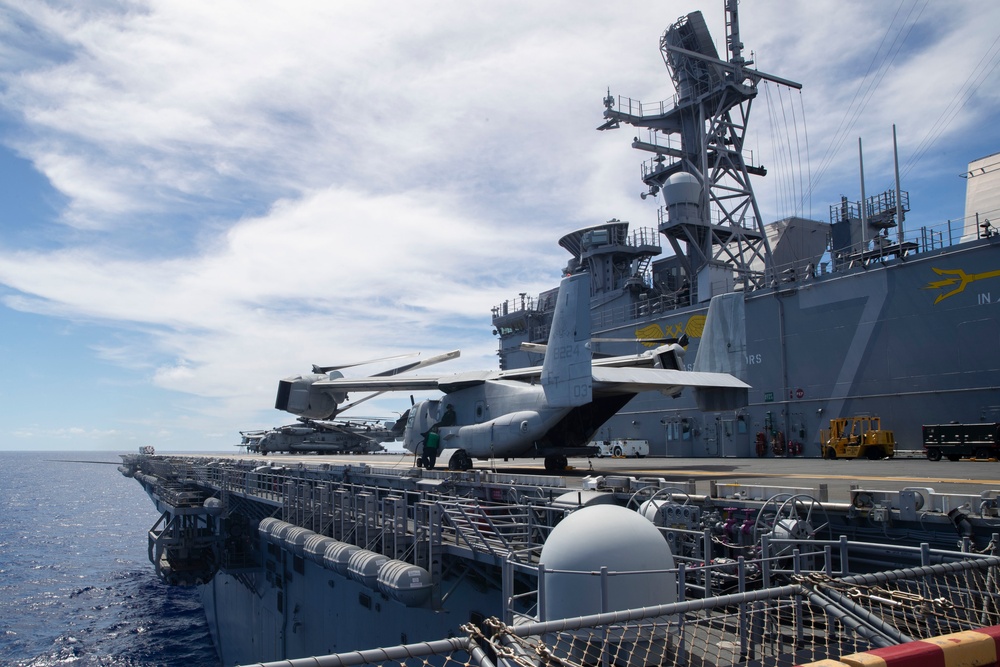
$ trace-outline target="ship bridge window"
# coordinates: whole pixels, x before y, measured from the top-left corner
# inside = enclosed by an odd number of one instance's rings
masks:
[[[501,336],[507,336],[515,333],[524,332],[527,328],[527,322],[521,318],[505,325],[497,326],[496,329]]]

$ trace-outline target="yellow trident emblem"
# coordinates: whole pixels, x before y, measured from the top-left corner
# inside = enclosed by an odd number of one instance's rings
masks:
[[[986,272],[975,274],[968,274],[961,269],[940,269],[931,267],[933,271],[940,276],[954,276],[942,280],[929,282],[923,289],[941,289],[955,285],[958,285],[949,291],[938,295],[934,302],[936,304],[949,297],[964,291],[968,284],[980,280],[997,277],[1000,277],[1000,270]]]

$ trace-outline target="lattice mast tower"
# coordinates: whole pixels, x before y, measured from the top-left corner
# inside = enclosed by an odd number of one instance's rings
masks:
[[[742,285],[744,289],[757,289],[768,283],[767,267],[772,266],[769,248],[749,175],[766,175],[766,169],[746,164],[744,146],[751,105],[762,79],[798,89],[800,84],[751,69],[752,62],[743,59],[739,30],[737,0],[725,0],[728,61],[720,60],[700,10],[678,19],[661,37],[660,50],[677,92],[673,100],[649,105],[627,98],[605,97],[605,122],[598,130],[617,128],[621,122],[648,130],[648,140],[633,139],[633,147],[656,154],[643,164],[642,178],[648,189],[641,197],[663,195],[666,211],[660,210],[659,229],[683,263],[688,276],[692,277],[692,294],[699,302]]]

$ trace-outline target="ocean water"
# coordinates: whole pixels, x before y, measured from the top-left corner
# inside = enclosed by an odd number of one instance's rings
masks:
[[[159,516],[138,483],[121,475],[116,468],[121,459],[112,452],[0,452],[0,665],[43,667],[58,665],[113,667],[219,665],[196,589],[171,587],[159,582],[147,557],[147,532]],[[107,463],[75,463],[70,461],[98,461]]]

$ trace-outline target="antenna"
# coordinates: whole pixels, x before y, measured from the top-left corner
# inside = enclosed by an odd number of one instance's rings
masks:
[[[749,68],[742,55],[743,47],[739,31],[737,0],[725,0],[728,61],[720,59],[700,10],[679,18],[660,38],[660,51],[677,93],[676,99],[655,105],[625,98],[618,104],[605,107],[603,129],[620,122],[650,129],[651,141],[633,141],[633,147],[656,154],[643,166],[643,177],[648,193],[661,192],[666,206],[659,213],[659,232],[666,237],[692,283],[696,302],[707,302],[713,295],[739,289],[758,289],[768,285],[767,268],[772,266],[771,253],[763,222],[750,181],[750,175],[766,175],[764,167],[747,164],[743,153],[752,100],[756,97],[761,79],[798,89],[801,84]]]

